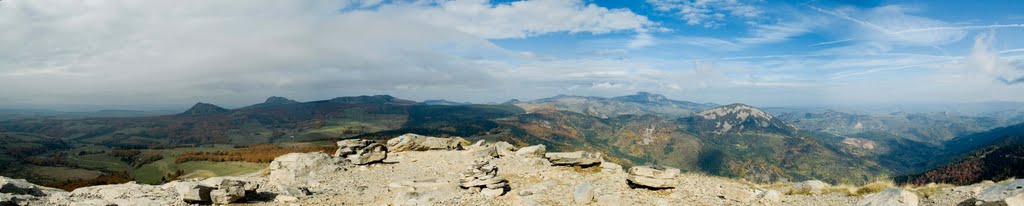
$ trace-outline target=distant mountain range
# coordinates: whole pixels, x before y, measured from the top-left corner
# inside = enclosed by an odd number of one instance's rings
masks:
[[[626,165],[657,164],[672,166],[687,170],[764,182],[817,179],[838,183],[861,183],[882,176],[917,174],[966,158],[991,158],[989,154],[1007,154],[1016,142],[1005,139],[1022,132],[1014,127],[995,129],[1000,126],[1017,124],[1014,113],[992,116],[963,116],[941,113],[892,113],[885,115],[853,114],[835,111],[803,112],[792,110],[775,115],[753,106],[742,104],[723,105],[672,100],[662,95],[641,92],[631,95],[610,98],[562,95],[530,101],[515,100],[499,104],[473,104],[439,100],[417,102],[384,95],[341,97],[320,101],[300,102],[281,97],[270,97],[264,102],[231,110],[201,101],[183,113],[135,117],[72,118],[27,118],[0,120],[0,135],[4,136],[0,164],[24,165],[29,157],[49,157],[58,152],[83,148],[135,149],[189,147],[213,144],[247,145],[326,141],[353,138],[386,139],[406,133],[440,136],[461,136],[471,140],[484,139],[506,141],[521,145],[544,144],[554,151],[590,150],[605,153],[607,159]]]
[[[683,101],[671,100],[662,95],[640,92],[632,95],[609,98],[599,97],[562,95],[525,102],[518,101],[513,104],[531,112],[539,110],[547,110],[551,109],[569,111],[603,118],[607,118],[622,115],[632,114],[636,115],[643,114],[653,114],[666,115],[672,117],[690,116],[696,111],[717,106],[716,104],[704,103],[705,104]]]

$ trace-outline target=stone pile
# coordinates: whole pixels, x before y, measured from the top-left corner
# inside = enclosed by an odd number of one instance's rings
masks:
[[[629,169],[628,172],[627,182],[633,186],[654,189],[666,189],[675,188],[677,183],[675,179],[680,173],[680,169],[664,166],[636,166]]]
[[[503,195],[508,186],[508,182],[504,177],[498,176],[498,169],[495,164],[491,162],[492,158],[482,158],[474,161],[460,180],[460,187],[475,191],[479,190],[481,194],[492,197]]]
[[[544,156],[547,159],[554,165],[569,166],[577,166],[586,167],[598,165],[602,162],[601,154],[597,153],[582,151],[578,151],[576,152],[546,153]]]
[[[369,164],[371,163],[383,161],[387,156],[388,149],[383,145],[370,140],[356,139],[352,139],[348,140],[344,140],[337,142],[338,147],[339,147],[334,156],[336,157],[343,158],[354,164],[359,165]]]
[[[175,188],[178,192],[185,203],[203,203],[226,204],[238,202],[243,200],[256,194],[256,190],[260,188],[260,184],[248,181],[232,179],[211,178],[205,181],[197,183],[193,182],[186,183],[182,182],[175,184]]]

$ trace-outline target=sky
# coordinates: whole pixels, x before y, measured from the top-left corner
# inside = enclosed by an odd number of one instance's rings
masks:
[[[343,96],[385,94],[412,100],[441,99],[482,103],[537,99],[557,95],[619,96],[644,91],[695,102],[742,103],[762,106],[879,104],[947,102],[1024,101],[1024,3],[1015,0],[971,1],[814,1],[668,0],[605,1],[575,0],[435,0],[393,1],[387,0],[295,1],[258,0],[234,1],[182,0],[178,1],[0,0],[0,106],[0,108],[128,108],[185,107],[199,101],[234,107],[257,103],[269,96],[283,96],[305,102]]]

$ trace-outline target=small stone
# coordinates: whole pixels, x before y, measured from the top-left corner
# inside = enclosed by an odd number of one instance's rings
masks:
[[[480,191],[481,195],[482,194],[489,197],[495,197],[500,196],[505,193],[504,192],[503,188],[485,188]]]
[[[765,191],[759,195],[759,197],[762,201],[763,202],[780,202],[782,199],[782,193],[776,190],[767,190]]]
[[[586,204],[591,203],[594,197],[593,186],[589,183],[583,183],[576,186],[573,193],[574,202],[578,204]]]

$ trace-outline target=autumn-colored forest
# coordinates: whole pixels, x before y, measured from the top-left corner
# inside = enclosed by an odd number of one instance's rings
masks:
[[[211,161],[215,162],[238,161],[261,163],[269,163],[275,158],[282,155],[290,153],[322,152],[328,154],[332,154],[337,148],[337,146],[310,146],[284,147],[276,145],[264,144],[260,144],[238,149],[230,150],[205,152],[203,151],[197,151],[185,152],[178,155],[175,160],[176,163],[182,163],[192,161]]]

